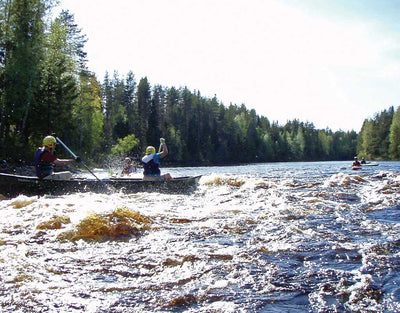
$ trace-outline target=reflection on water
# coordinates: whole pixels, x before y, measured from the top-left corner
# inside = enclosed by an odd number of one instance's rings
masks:
[[[400,162],[383,162],[379,166],[355,172],[344,162],[318,162],[312,163],[280,163],[231,167],[177,168],[165,169],[175,176],[203,174],[198,189],[191,195],[148,193],[103,195],[99,194],[75,194],[58,197],[51,196],[31,197],[21,196],[0,202],[1,222],[0,245],[0,298],[3,312],[259,312],[400,312],[399,234],[400,226]]]

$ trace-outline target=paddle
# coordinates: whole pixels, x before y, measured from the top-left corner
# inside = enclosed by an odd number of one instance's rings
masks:
[[[70,153],[77,162],[82,164],[98,181],[102,181],[85,165],[83,161],[74,154],[58,137],[56,137],[56,140]]]

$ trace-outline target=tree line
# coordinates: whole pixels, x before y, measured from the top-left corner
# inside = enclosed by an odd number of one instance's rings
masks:
[[[86,161],[101,164],[111,156],[121,157],[128,156],[140,157],[147,145],[158,145],[160,136],[166,138],[170,153],[166,161],[172,165],[201,165],[280,161],[349,160],[366,145],[366,135],[362,140],[355,131],[332,131],[328,129],[316,129],[312,123],[305,123],[298,120],[288,121],[284,126],[269,121],[267,117],[258,115],[255,110],[247,109],[245,105],[224,104],[215,97],[203,97],[199,91],[181,87],[152,86],[145,76],[137,82],[132,70],[123,78],[116,71],[111,76],[108,72],[101,83],[88,69],[85,50],[86,36],[82,34],[71,13],[63,11],[52,20],[50,13],[54,5],[52,0],[0,0],[0,151],[3,159],[31,161],[35,150],[45,135],[55,133],[77,154]]]
[[[400,160],[400,106],[395,110],[393,106],[388,109],[376,114],[373,118],[367,119],[364,122],[357,141],[357,151],[360,156],[363,156],[369,159],[382,160]]]
[[[168,158],[169,163],[192,165],[244,163],[250,162],[317,160],[333,160],[348,159],[355,155],[357,135],[354,131],[348,132],[316,129],[312,123],[304,123],[297,120],[287,122],[285,126],[281,126],[265,117],[257,115],[256,111],[247,109],[245,105],[224,105],[215,96],[211,98],[203,97],[199,91],[191,91],[186,87],[179,88],[156,85],[152,87],[146,77],[141,79],[136,86],[133,73],[129,73],[123,80],[115,72],[113,78],[106,76],[103,84],[105,115],[105,137],[107,142],[116,143],[120,148],[123,144],[120,138],[128,138],[134,134],[137,145],[119,149],[127,154],[140,154],[147,145],[157,145],[160,136],[167,138],[168,147],[172,152]]]

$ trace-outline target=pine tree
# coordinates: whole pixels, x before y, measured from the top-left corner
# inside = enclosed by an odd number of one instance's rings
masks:
[[[357,154],[360,155],[364,156],[365,158],[372,159],[376,157],[377,156],[376,149],[376,141],[374,138],[374,121],[369,119],[364,121],[358,140],[357,145]]]
[[[164,96],[164,92],[162,86],[158,85],[153,88],[153,91],[149,116],[148,121],[148,127],[146,136],[147,142],[152,144],[157,143],[162,136],[161,125],[161,119],[163,108]]]
[[[103,150],[107,151],[110,149],[113,143],[113,118],[114,114],[113,101],[114,98],[112,82],[110,80],[108,72],[106,72],[102,86],[103,106],[102,110],[104,114],[104,145]]]
[[[46,51],[41,71],[42,75],[40,96],[37,97],[37,105],[35,109],[36,114],[35,118],[31,120],[31,132],[37,134],[37,136],[52,132],[56,132],[58,136],[62,137],[65,142],[72,142],[74,139],[74,118],[73,114],[74,108],[78,103],[79,94],[80,74],[87,75],[86,71],[85,60],[86,53],[83,50],[86,39],[77,25],[74,20],[74,16],[67,11],[62,11],[58,17],[51,24],[47,39]]]
[[[398,107],[395,113],[394,113],[390,129],[390,133],[389,137],[390,141],[389,152],[390,152],[390,156],[392,159],[399,160],[400,158],[400,107]]]
[[[104,117],[102,109],[101,87],[93,74],[83,71],[80,76],[79,93],[79,97],[77,103],[74,108],[73,114],[73,118],[76,123],[73,128],[77,136],[73,136],[77,139],[76,145],[81,156],[85,156],[85,158],[100,155],[102,145],[104,140],[103,131]]]
[[[2,4],[6,4],[2,15],[5,19],[5,24],[2,23],[2,27],[5,37],[2,41],[2,59],[4,63],[4,67],[2,71],[2,92],[1,101],[2,115],[0,127],[2,138],[7,137],[13,138],[13,143],[18,141],[22,144],[26,144],[28,139],[28,121],[38,93],[44,49],[44,31],[45,27],[44,18],[46,11],[49,7],[49,1],[39,0],[16,0],[12,1],[3,1]]]
[[[128,126],[128,131],[130,134],[134,133],[135,127],[135,121],[137,117],[137,113],[135,110],[135,96],[137,84],[136,85],[135,77],[132,71],[129,71],[126,80],[124,91],[124,102],[123,104],[126,110],[126,115]]]
[[[148,125],[148,121],[151,108],[151,88],[149,83],[147,77],[143,77],[140,81],[138,85],[136,96],[137,118],[137,125],[135,131],[136,136],[139,140],[142,151],[148,144],[146,136]]]

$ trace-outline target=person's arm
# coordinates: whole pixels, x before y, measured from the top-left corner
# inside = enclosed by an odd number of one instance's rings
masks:
[[[42,155],[41,158],[42,161],[52,163],[55,165],[62,166],[64,166],[75,162],[77,160],[71,159],[60,159],[58,158],[53,154],[46,150]],[[76,158],[80,160],[80,158],[78,157]]]
[[[53,163],[54,164],[58,166],[63,166],[71,164],[75,162],[75,160],[73,159],[58,159],[58,158],[54,160]]]
[[[168,149],[164,138],[160,138],[160,146],[161,158],[164,158],[168,153]]]

